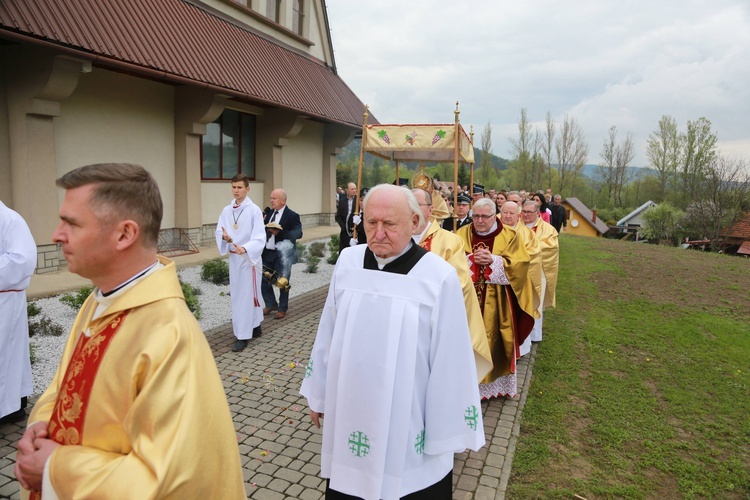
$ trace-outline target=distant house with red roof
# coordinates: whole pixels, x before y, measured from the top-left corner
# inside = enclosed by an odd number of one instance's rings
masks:
[[[726,253],[736,253],[741,255],[750,256],[750,213],[747,213],[739,220],[727,228],[721,231],[720,236],[722,249]]]

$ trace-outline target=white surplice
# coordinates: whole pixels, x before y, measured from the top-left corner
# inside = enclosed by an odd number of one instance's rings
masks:
[[[36,244],[26,223],[20,215],[7,207],[0,200],[0,418],[20,409],[21,398],[30,395],[34,389],[29,354],[29,346],[26,289],[36,266],[37,258]]]
[[[387,499],[398,498],[436,483],[453,469],[454,453],[467,449],[478,450],[485,443],[476,371],[460,283],[454,269],[440,257],[430,253],[425,254],[406,275],[363,269],[365,244],[343,251],[334,270],[327,299],[301,390],[313,410],[324,414],[321,475],[330,479],[330,489],[369,499]]]
[[[233,331],[236,338],[242,340],[251,339],[253,329],[261,324],[263,317],[263,301],[261,293],[262,262],[261,255],[266,242],[266,234],[261,210],[247,196],[238,207],[233,201],[223,209],[218,221],[216,232],[216,241],[221,255],[225,255],[230,251],[229,262],[230,286]],[[247,258],[234,253],[235,245],[245,248]],[[234,242],[230,244],[222,239],[222,226]],[[255,298],[259,305],[254,307]]]

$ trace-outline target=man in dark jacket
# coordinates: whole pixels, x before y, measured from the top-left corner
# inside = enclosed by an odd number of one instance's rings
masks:
[[[549,207],[552,213],[550,217],[550,223],[557,231],[559,233],[567,227],[567,214],[564,206],[561,205],[561,196],[558,194],[553,197],[553,205]]]
[[[472,218],[468,214],[471,201],[470,197],[464,194],[462,194],[457,197],[457,203],[455,212],[456,224],[456,230],[472,222]],[[453,217],[449,217],[444,220],[442,224],[442,228],[449,231],[454,231],[453,222]]]
[[[340,236],[339,253],[351,246],[350,242],[353,236],[354,220],[358,214],[354,214],[357,208],[357,185],[354,183],[348,183],[346,191],[346,195],[340,198],[335,219],[341,229]],[[366,238],[362,225],[360,221],[357,226],[357,237],[358,243],[366,243]]]
[[[262,256],[264,271],[275,271],[277,279],[283,277],[289,282],[292,264],[297,263],[296,240],[303,236],[302,227],[299,215],[286,205],[287,195],[283,189],[277,188],[272,191],[270,197],[270,206],[264,210],[264,222],[266,226],[266,245],[263,251]],[[276,299],[272,284],[264,279],[261,284],[261,290],[265,305],[263,312],[267,315],[276,310],[275,319],[281,319],[285,317],[288,308],[289,286],[281,286],[278,303]]]

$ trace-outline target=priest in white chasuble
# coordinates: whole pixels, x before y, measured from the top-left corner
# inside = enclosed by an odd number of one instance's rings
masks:
[[[412,192],[415,196],[425,219],[423,224],[418,227],[413,237],[414,241],[423,248],[441,257],[456,270],[462,289],[477,371],[477,380],[482,380],[492,368],[492,358],[478,301],[470,276],[469,269],[463,248],[463,241],[452,232],[442,229],[440,225],[432,215],[433,209],[433,198],[428,191],[415,187]]]
[[[478,450],[485,443],[475,363],[461,288],[455,269],[441,258],[416,245],[410,237],[424,218],[413,194],[405,188],[381,184],[370,190],[364,202],[364,224],[368,244],[344,249],[337,262],[300,393],[308,399],[312,421],[323,428],[321,475],[329,480],[326,498],[340,498],[345,494],[367,499],[397,499],[414,493],[415,498],[451,499],[454,453],[467,449]]]
[[[518,226],[520,208],[514,203],[510,202],[503,205],[500,220],[496,215],[495,203],[488,199],[480,199],[475,203],[472,223],[459,229],[456,234],[462,239],[477,297],[480,305],[493,362],[493,369],[479,387],[483,399],[504,396],[513,398],[517,393],[516,361],[520,355],[519,348],[531,331],[539,303],[539,281],[536,277],[540,270],[538,245],[529,229],[522,225]]]
[[[239,452],[230,411],[212,353],[200,326],[186,305],[173,262],[156,254],[163,205],[155,179],[142,167],[125,163],[83,166],[64,175],[56,183],[67,190],[59,212],[61,222],[51,238],[61,245],[69,270],[91,280],[95,287],[76,318],[55,376],[30,413],[28,426],[19,442],[14,472],[22,488],[22,497],[44,498],[245,498]]]

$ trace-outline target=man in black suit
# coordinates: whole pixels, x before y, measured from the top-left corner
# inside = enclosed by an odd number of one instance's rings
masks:
[[[558,194],[553,197],[553,204],[550,208],[552,214],[550,220],[550,222],[555,229],[556,229],[558,233],[562,232],[567,226],[567,215],[565,207],[561,205],[561,195]]]
[[[456,230],[472,222],[472,218],[468,213],[471,199],[468,195],[462,194],[457,197],[457,203],[455,212],[456,224]],[[443,221],[442,228],[449,231],[453,231],[453,217],[449,217]]]
[[[302,227],[299,215],[287,206],[287,194],[283,189],[277,188],[272,191],[270,197],[270,207],[266,207],[264,211],[264,222],[266,226],[266,245],[262,254],[264,268],[275,270],[278,277],[285,277],[288,281],[290,278],[292,265],[297,262],[296,240],[303,236]],[[262,279],[261,290],[265,305],[263,312],[265,316],[276,310],[275,319],[285,318],[288,307],[289,289],[280,288],[278,303],[274,292],[273,285]],[[268,228],[269,224],[282,227],[280,228],[274,227]]]
[[[351,182],[347,185],[346,194],[339,201],[335,219],[341,229],[340,234],[340,240],[339,253],[350,246],[350,241],[353,235],[354,221],[353,223],[354,212],[357,207],[357,185]],[[366,239],[361,222],[357,228],[357,238],[359,243],[365,243]]]

